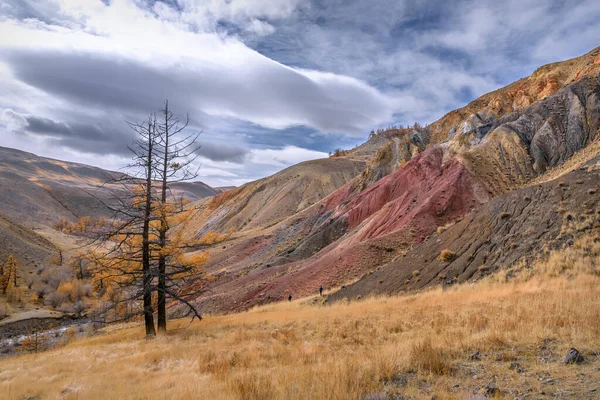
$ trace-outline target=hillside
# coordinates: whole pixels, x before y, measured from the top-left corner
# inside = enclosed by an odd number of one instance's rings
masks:
[[[51,259],[56,256],[57,248],[51,241],[29,229],[15,223],[0,213],[0,260],[5,261],[9,255],[13,255],[21,264],[22,269],[20,273],[29,273],[35,270],[40,266],[49,264]]]
[[[0,147],[0,205],[0,211],[15,221],[28,227],[52,226],[62,218],[72,221],[84,216],[93,216],[108,215],[106,208],[95,197],[106,200],[112,198],[111,187],[100,188],[107,182],[122,174],[86,165],[55,160],[13,149]],[[176,190],[194,200],[215,195],[215,190],[202,182],[178,183]]]
[[[600,389],[597,371],[600,367],[597,350],[600,345],[600,299],[598,270],[600,250],[597,234],[576,241],[571,248],[553,251],[548,262],[533,262],[527,272],[516,272],[510,280],[488,278],[478,283],[399,296],[371,298],[323,307],[321,299],[314,298],[259,307],[244,313],[210,317],[189,326],[187,320],[173,321],[169,336],[146,341],[140,326],[113,326],[95,333],[89,338],[74,340],[72,331],[59,336],[59,348],[36,354],[26,354],[0,360],[0,390],[6,399],[41,398],[108,398],[131,399],[145,398],[293,399],[357,399],[420,398],[458,399],[567,397],[593,400]],[[572,346],[582,353],[583,363],[567,365],[562,361]],[[39,336],[40,347],[49,339]]]
[[[0,262],[4,262],[12,254],[18,262],[18,278],[20,303],[10,313],[14,314],[25,313],[41,306],[51,309],[60,307],[53,295],[61,283],[70,282],[75,273],[68,265],[73,256],[83,251],[84,242],[81,238],[56,229],[56,224],[62,220],[72,223],[83,217],[110,217],[112,213],[108,210],[103,202],[110,203],[118,186],[104,184],[122,174],[85,165],[50,159],[14,149],[0,147]],[[193,201],[217,194],[216,190],[201,182],[174,183],[174,194],[183,196]],[[0,293],[0,308],[5,315],[7,297]],[[63,307],[63,311],[72,311],[67,307]]]
[[[497,197],[518,189],[566,162],[576,153],[585,149],[598,138],[600,123],[600,61],[599,48],[583,56],[539,68],[530,76],[486,95],[424,127],[393,129],[372,135],[364,147],[369,149],[363,156],[369,155],[361,172],[331,193],[324,192],[309,202],[288,189],[289,179],[268,178],[216,197],[205,206],[206,213],[195,221],[188,233],[197,236],[208,230],[234,232],[228,241],[211,249],[211,261],[207,269],[215,277],[205,294],[196,300],[207,311],[231,311],[284,299],[290,294],[296,297],[312,294],[319,286],[336,287],[356,280],[382,266],[400,259],[440,228],[460,219]],[[285,201],[275,203],[262,200],[246,208],[247,199],[256,199],[256,192],[269,194],[286,192]],[[512,261],[528,255],[527,251],[516,251]],[[352,159],[353,153],[349,152],[336,160]],[[297,184],[299,188],[311,187],[304,182]]]
[[[508,266],[520,263],[525,266],[550,249],[572,246],[576,238],[588,232],[597,232],[600,228],[600,152],[596,145],[596,157],[554,180],[516,190],[508,194],[497,197],[452,225],[435,233],[409,251],[403,258],[386,265],[336,293],[329,299],[355,298],[373,294],[391,294],[441,284],[446,286],[481,278]]]

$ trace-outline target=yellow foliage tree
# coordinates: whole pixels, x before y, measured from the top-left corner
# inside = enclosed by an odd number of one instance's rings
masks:
[[[0,290],[5,296],[7,293],[7,291],[11,285],[15,288],[18,287],[18,263],[11,253],[8,257],[6,263],[0,263]]]

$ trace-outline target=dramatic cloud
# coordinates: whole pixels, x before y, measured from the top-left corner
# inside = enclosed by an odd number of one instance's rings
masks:
[[[197,152],[199,154],[213,161],[225,161],[242,164],[245,160],[249,152],[249,150],[243,148],[222,144],[217,144],[208,142],[201,145]]]
[[[191,130],[202,130],[200,156],[203,180],[215,185],[239,184],[269,174],[294,163],[324,156],[331,149],[359,144],[370,130],[394,124],[428,123],[484,93],[528,74],[541,64],[577,56],[600,44],[600,2],[589,0],[572,1],[544,0],[471,1],[341,0],[45,0],[5,0],[0,7],[0,144],[107,167],[126,163],[127,148],[133,136],[125,121],[138,121],[169,99],[173,111],[191,114]]]
[[[264,164],[284,167],[299,163],[308,159],[314,159],[327,157],[328,153],[319,152],[296,147],[294,146],[287,146],[282,149],[278,150],[267,149],[263,150],[253,150],[251,153],[252,161],[258,164]]]

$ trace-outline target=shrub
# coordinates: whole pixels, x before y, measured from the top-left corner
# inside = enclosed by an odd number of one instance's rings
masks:
[[[22,298],[22,291],[20,287],[9,286],[8,290],[7,291],[7,302],[9,303],[13,303],[20,302]]]
[[[69,299],[69,293],[56,291],[47,295],[45,298],[45,304],[54,308],[58,308],[59,307]]]
[[[457,256],[456,253],[448,249],[445,249],[441,251],[440,256],[440,260],[443,262],[450,262],[456,259]]]
[[[430,339],[428,338],[422,342],[413,345],[410,352],[410,367],[421,372],[439,375],[444,375],[449,373],[451,369],[446,356],[441,349],[434,347]]]
[[[222,234],[216,233],[218,232],[208,231],[204,236],[199,239],[197,243],[200,245],[209,245],[216,244],[222,242],[227,239],[227,236]]]

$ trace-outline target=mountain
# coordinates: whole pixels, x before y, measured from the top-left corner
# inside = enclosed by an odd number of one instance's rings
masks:
[[[234,188],[213,188],[200,182],[176,184],[175,190],[193,201],[194,216],[182,234],[197,239],[212,231],[224,235],[225,241],[197,249],[210,252],[210,260],[205,267],[211,278],[194,301],[205,312],[229,312],[287,298],[314,294],[319,285],[328,288],[345,287],[330,300],[376,293],[390,293],[470,280],[533,257],[547,246],[562,246],[596,225],[585,222],[596,206],[596,157],[600,155],[600,54],[598,48],[583,56],[538,68],[532,75],[479,98],[427,126],[397,127],[372,133],[364,144],[348,151],[338,151],[330,157],[296,164],[271,176]],[[14,251],[15,243],[26,242],[24,253],[17,255],[24,264],[29,259],[47,260],[59,248],[73,248],[77,240],[49,228],[63,218],[72,222],[84,216],[107,216],[106,207],[96,197],[108,200],[112,192],[101,185],[121,173],[50,159],[11,149],[0,148],[0,210],[4,240],[0,253]],[[579,228],[571,227],[573,218],[582,223]]]
[[[36,282],[40,280],[40,272],[52,264],[51,260],[56,259],[59,249],[64,251],[65,261],[69,258],[69,249],[79,249],[81,243],[75,238],[61,233],[52,228],[62,219],[73,223],[82,217],[110,216],[110,212],[102,202],[111,202],[113,186],[103,184],[123,174],[85,165],[55,160],[14,149],[0,147],[0,263],[11,254],[19,261],[23,281]],[[201,182],[186,182],[173,185],[175,194],[182,195],[193,201],[215,195],[218,191]]]
[[[419,247],[436,235],[437,229],[481,212],[502,199],[562,165],[598,139],[600,123],[600,56],[598,48],[581,57],[540,67],[530,76],[481,97],[425,127],[399,128],[373,134],[365,144],[338,157],[320,161],[321,168],[308,164],[295,166],[278,175],[251,183],[219,195],[198,205],[202,210],[186,234],[200,236],[208,231],[231,232],[228,241],[211,248],[211,260],[207,269],[214,277],[205,294],[195,300],[203,309],[211,311],[231,311],[286,298],[288,293],[296,297],[314,293],[319,286],[334,287],[356,281],[357,288],[365,282],[365,289],[353,289],[356,296],[369,292],[376,269],[385,270],[389,287],[403,283],[405,275],[421,269],[431,271],[432,277],[445,274],[435,260],[443,249]],[[488,269],[493,270],[534,254],[539,248],[513,251],[514,256],[498,258]],[[421,268],[414,267],[418,261],[402,263],[421,253],[429,255]],[[596,190],[586,183],[576,198],[582,201],[587,190]],[[333,185],[323,186],[322,181],[337,176]],[[555,208],[557,198],[550,196],[547,201]],[[478,230],[468,231],[472,238],[478,238]],[[565,179],[585,179],[569,173]],[[476,276],[461,272],[461,280]],[[420,288],[422,281],[406,288]],[[464,270],[481,267],[469,264]]]
[[[110,185],[104,186],[106,182],[123,174],[86,165],[56,160],[13,149],[0,147],[0,212],[22,225],[29,227],[51,226],[63,218],[72,221],[85,216],[97,216],[108,215],[108,210],[96,197],[108,201],[112,195]],[[192,201],[215,195],[218,191],[201,182],[185,182],[174,185],[175,191],[187,197]]]
[[[419,290],[436,284],[451,285],[481,278],[505,267],[520,263],[523,268],[550,250],[573,245],[575,238],[586,232],[599,232],[600,222],[600,141],[595,141],[591,159],[573,166],[570,172],[540,184],[528,186],[495,198],[450,226],[438,231],[414,247],[403,257],[380,268],[331,296],[330,301],[362,297],[371,294],[391,294],[409,290]]]

